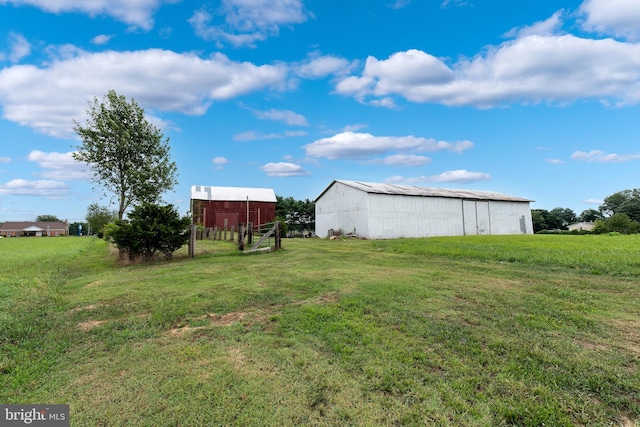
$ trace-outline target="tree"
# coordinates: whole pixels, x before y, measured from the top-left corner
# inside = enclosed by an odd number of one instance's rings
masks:
[[[543,230],[547,230],[548,228],[545,217],[548,215],[548,211],[541,209],[532,209],[531,211],[533,227],[534,233],[536,233]]]
[[[579,219],[584,222],[593,222],[599,219],[603,219],[603,216],[601,212],[597,210],[593,209],[589,209],[585,210],[580,214]]]
[[[287,226],[288,230],[296,231],[300,232],[306,229],[312,228],[315,221],[315,203],[314,203],[308,199],[302,200],[297,200],[292,197],[283,198],[282,196],[276,195],[276,217],[283,219]]]
[[[109,237],[122,252],[128,253],[129,261],[141,257],[146,261],[153,260],[157,252],[164,254],[165,258],[171,259],[174,251],[186,244],[189,238],[188,229],[192,220],[186,216],[181,218],[173,205],[162,206],[155,204],[145,203],[134,208],[128,215],[129,220],[117,220],[107,227]]]
[[[549,212],[550,216],[553,220],[553,228],[562,229],[567,229],[570,224],[577,222],[577,217],[574,211],[570,208],[566,208],[556,207]]]
[[[53,215],[46,214],[44,215],[38,215],[36,219],[37,222],[61,222],[61,221],[57,216]]]
[[[604,202],[600,207],[601,212],[607,216],[611,216],[617,213],[622,213],[628,216],[631,220],[640,221],[640,189],[634,189],[632,190],[625,190],[617,192],[605,198]]]
[[[88,206],[87,210],[86,219],[89,225],[91,233],[95,233],[99,237],[103,238],[103,232],[105,225],[117,219],[117,213],[109,208],[95,203],[93,203]]]
[[[162,194],[175,186],[177,170],[176,164],[170,160],[168,138],[163,141],[163,134],[158,128],[146,120],[143,109],[132,99],[129,103],[124,96],[119,96],[111,89],[101,102],[94,98],[87,113],[88,117],[84,127],[75,121],[74,131],[82,138],[82,145],[77,146],[77,152],[73,154],[74,159],[88,164],[92,173],[92,181],[104,187],[106,191],[113,193],[118,205],[117,219],[122,219],[127,208],[142,203],[154,203],[159,201]]]
[[[597,220],[595,223],[593,232],[597,234],[612,232],[617,232],[623,234],[631,234],[640,232],[640,223],[631,219],[625,213],[614,213],[613,215],[604,219]]]

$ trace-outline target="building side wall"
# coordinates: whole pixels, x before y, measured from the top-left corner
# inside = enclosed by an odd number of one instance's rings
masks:
[[[464,221],[461,200],[449,198],[425,197],[376,194],[369,194],[369,234],[363,237],[375,239],[385,239],[407,237],[422,237],[464,235]]]
[[[367,204],[367,193],[355,189],[340,183],[336,182],[316,201],[315,208],[316,217],[315,220],[315,234],[321,237],[326,237],[329,230],[342,230],[346,233],[355,232],[358,236],[367,237],[368,231]]]
[[[194,213],[194,222],[205,227],[210,228],[216,227],[221,228],[225,227],[224,220],[227,219],[227,226],[237,228],[238,223],[246,223],[251,222],[255,226],[275,221],[275,203],[266,202],[226,201],[198,201],[193,205]]]
[[[533,234],[533,226],[530,205],[528,202],[517,202],[491,201],[489,204],[489,211],[491,222],[491,234],[497,235],[516,234]]]

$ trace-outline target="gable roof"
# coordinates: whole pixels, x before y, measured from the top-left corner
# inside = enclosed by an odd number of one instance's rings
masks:
[[[261,202],[271,202],[276,203],[277,199],[273,189],[265,188],[226,187],[206,186],[191,186],[191,200],[223,201],[248,201]]]
[[[342,180],[335,180],[313,201],[315,202],[321,198],[323,194],[331,188],[335,183],[339,183],[367,193],[377,194],[396,195],[423,197],[431,197],[454,198],[469,200],[482,200],[520,202],[532,202],[533,200],[508,195],[494,192],[469,190],[459,190],[403,185],[376,183]]]
[[[67,225],[63,222],[5,222],[0,226],[0,230],[11,231],[17,231],[21,230],[28,231],[42,231],[47,229],[47,226],[51,230],[67,230]]]

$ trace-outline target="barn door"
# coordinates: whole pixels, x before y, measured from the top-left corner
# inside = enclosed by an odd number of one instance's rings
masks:
[[[476,202],[477,222],[478,235],[491,234],[490,222],[489,207],[489,202],[480,201]]]
[[[463,207],[464,235],[477,235],[478,233],[476,207],[475,201],[463,200]]]

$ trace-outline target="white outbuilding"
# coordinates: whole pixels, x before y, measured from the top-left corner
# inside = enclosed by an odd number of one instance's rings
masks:
[[[330,230],[352,233],[362,238],[373,239],[384,239],[417,237],[479,235],[534,234],[530,206],[532,200],[493,192],[481,191],[457,190],[353,181],[335,180],[315,199],[316,224],[316,234],[321,237],[327,236]]]

